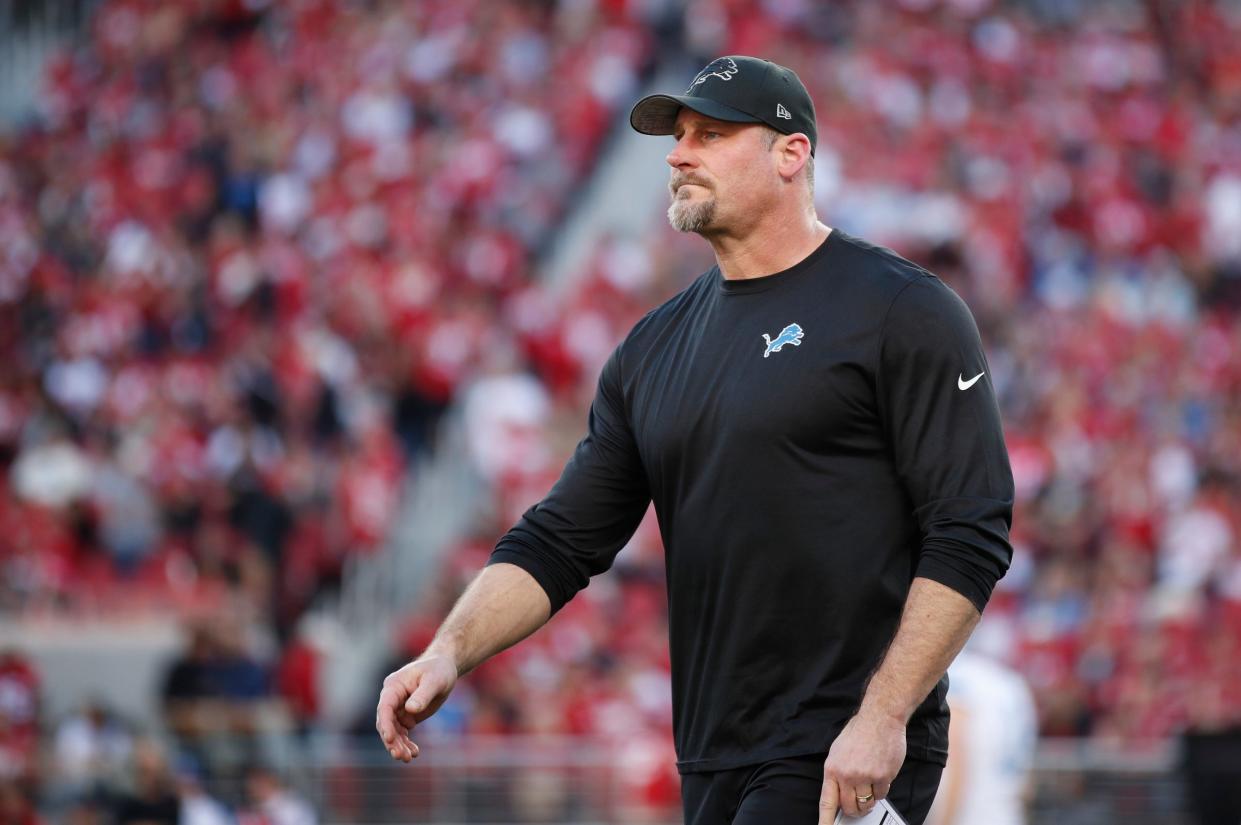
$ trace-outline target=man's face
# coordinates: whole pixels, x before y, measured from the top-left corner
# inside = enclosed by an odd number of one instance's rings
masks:
[[[765,146],[764,131],[759,125],[727,122],[706,117],[683,107],[677,118],[673,133],[677,143],[666,159],[671,168],[669,188],[672,201],[668,211],[669,222],[678,231],[699,233],[705,236],[733,231],[764,207],[765,199],[772,195],[775,179],[770,147]]]

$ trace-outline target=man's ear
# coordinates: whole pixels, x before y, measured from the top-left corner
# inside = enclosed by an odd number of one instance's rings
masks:
[[[813,162],[810,143],[808,137],[802,132],[781,136],[775,147],[778,153],[777,162],[777,168],[780,175],[790,181],[803,167],[807,163]]]

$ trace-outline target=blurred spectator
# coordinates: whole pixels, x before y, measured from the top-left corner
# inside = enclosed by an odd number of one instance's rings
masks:
[[[57,796],[73,800],[95,797],[118,785],[130,761],[133,747],[133,735],[127,726],[99,701],[92,701],[63,720],[56,730],[53,755],[53,775],[56,781]]]
[[[40,720],[39,677],[28,659],[16,649],[0,650],[0,779],[25,781],[33,778],[39,741],[38,737]]]
[[[166,755],[160,745],[149,739],[141,739],[134,744],[130,787],[118,795],[113,805],[114,821],[119,825],[177,825],[180,806],[175,790],[174,780],[169,768]]]
[[[949,668],[949,702],[952,714],[949,749],[951,758],[927,822],[933,825],[1022,825],[1027,822],[1027,808],[1033,796],[1033,761],[1039,726],[1032,694],[1021,675],[1003,663],[1003,650],[987,650],[987,641],[995,637],[984,632],[961,652]]]
[[[40,825],[45,821],[38,815],[34,800],[27,787],[12,779],[0,779],[0,821],[8,825]]]
[[[320,682],[323,647],[327,644],[322,620],[309,614],[301,618],[295,637],[285,646],[275,671],[275,681],[276,691],[286,704],[296,730],[303,734],[315,729],[321,714]]]
[[[72,804],[64,814],[62,820],[65,825],[111,825],[111,816],[107,805],[95,800],[78,800]]]
[[[550,412],[546,390],[536,378],[528,374],[498,373],[479,378],[465,394],[464,409],[468,449],[477,469],[487,481],[498,483],[522,474],[536,474],[549,467],[544,428]]]
[[[189,648],[171,666],[165,681],[163,693],[166,721],[179,746],[209,773],[219,773],[256,757],[265,751],[269,734],[285,733],[290,727],[286,709],[275,695],[268,667],[253,655],[245,638],[246,630],[237,616],[219,615],[189,628]]]
[[[197,714],[197,701],[209,698],[216,692],[211,682],[211,668],[216,659],[218,646],[210,627],[205,622],[188,627],[188,646],[184,653],[172,663],[164,683],[163,696],[169,727],[177,735],[193,736],[198,733]]]
[[[189,759],[182,759],[178,764],[176,772],[176,791],[179,802],[178,825],[232,825],[235,821],[225,806],[209,794],[204,788],[200,768]]]
[[[272,769],[259,765],[253,765],[246,771],[245,786],[248,805],[239,817],[239,825],[316,825],[318,818],[309,802],[285,784]]]

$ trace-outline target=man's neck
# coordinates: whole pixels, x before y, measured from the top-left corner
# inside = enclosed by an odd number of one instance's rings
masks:
[[[791,267],[808,257],[828,236],[832,230],[812,215],[803,220],[757,227],[745,236],[721,235],[706,237],[712,246],[723,277],[729,280],[742,280],[778,273]]]

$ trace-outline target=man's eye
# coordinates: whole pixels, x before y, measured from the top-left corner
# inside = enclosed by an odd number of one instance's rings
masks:
[[[721,134],[717,132],[712,131],[704,132],[704,138],[717,138],[721,136]]]

